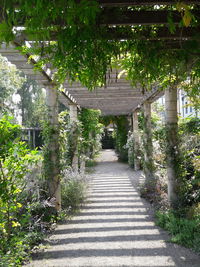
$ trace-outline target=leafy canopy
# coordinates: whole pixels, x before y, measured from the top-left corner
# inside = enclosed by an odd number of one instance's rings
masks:
[[[98,16],[102,10],[96,0],[84,0],[80,1],[70,0],[58,0],[54,1],[42,0],[32,0],[28,1],[24,0],[3,0],[2,18],[4,19],[1,25],[2,33],[1,31],[0,40],[8,42],[16,37],[12,26],[23,25],[25,28],[25,34],[28,39],[36,41],[31,48],[23,47],[23,51],[32,54],[38,54],[41,58],[37,65],[38,68],[42,67],[44,63],[50,62],[57,71],[54,79],[61,84],[67,78],[72,81],[78,80],[84,85],[90,89],[104,85],[106,81],[105,75],[107,71],[115,67],[126,70],[128,77],[134,85],[139,85],[146,89],[156,82],[161,83],[164,87],[175,82],[178,83],[189,76],[198,84],[200,72],[200,64],[199,60],[200,50],[198,41],[193,41],[185,43],[179,43],[179,48],[172,48],[169,43],[158,40],[154,42],[150,38],[145,35],[146,30],[150,31],[149,36],[156,38],[158,31],[162,30],[162,26],[153,25],[149,26],[113,27],[119,33],[125,33],[129,32],[132,37],[128,40],[124,40],[110,37],[107,33],[108,28],[98,25]],[[179,27],[192,26],[198,25],[198,21],[192,14],[193,5],[190,7],[181,2],[176,3],[171,8],[170,6],[168,19],[169,23],[169,31],[173,32],[176,28],[170,15],[170,10],[177,10],[181,13],[182,17]],[[148,7],[143,6],[131,9],[140,10],[154,10],[159,8],[156,6]],[[192,90],[194,94],[199,94],[198,90]],[[166,9],[166,6],[160,6],[159,9]],[[121,8],[116,12],[122,12]]]

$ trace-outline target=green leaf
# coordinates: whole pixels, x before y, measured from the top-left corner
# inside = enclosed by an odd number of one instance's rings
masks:
[[[8,43],[13,40],[14,40],[14,35],[12,31],[12,27],[9,25],[4,21],[1,23],[0,24],[0,42],[4,42]]]

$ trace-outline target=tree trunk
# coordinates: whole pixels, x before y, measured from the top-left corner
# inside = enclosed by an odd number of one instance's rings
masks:
[[[177,89],[176,87],[172,87],[165,90],[165,98],[166,120],[166,142],[167,140],[166,149],[167,168],[168,184],[168,196],[169,202],[172,207],[176,207],[178,198],[177,195],[177,182],[179,166],[179,162],[178,157],[179,157],[178,144],[178,128],[177,121],[178,123],[177,110]]]
[[[144,157],[144,166],[145,182],[146,188],[148,191],[153,193],[155,190],[155,182],[156,184],[154,170],[155,170],[153,160],[153,149],[152,138],[151,119],[151,103],[147,101],[143,104],[144,119],[143,128],[144,134],[143,132],[143,137]]]
[[[48,168],[48,181],[49,191],[51,199],[54,199],[55,207],[57,211],[61,209],[61,195],[60,174],[60,170],[59,165],[60,167],[59,156],[59,135],[58,114],[58,94],[57,89],[51,85],[46,88],[46,97],[48,109],[49,123],[50,123],[49,128],[50,126],[50,134],[48,142],[48,147],[49,153],[47,157],[46,162],[47,162],[45,168]]]
[[[133,116],[133,127],[134,143],[134,170],[136,171],[140,170],[140,161],[139,157],[140,155],[139,151],[140,147],[139,142],[139,135],[138,118],[138,112],[136,111],[134,111]]]

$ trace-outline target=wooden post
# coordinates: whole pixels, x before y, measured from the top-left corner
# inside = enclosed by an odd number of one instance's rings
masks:
[[[177,122],[178,124],[177,109],[177,89],[176,87],[172,87],[165,90],[165,100],[166,122],[166,142],[167,140],[166,149],[167,168],[168,184],[168,198],[169,202],[172,207],[176,207],[177,205],[177,183],[179,164],[178,159],[179,155],[178,146],[178,127]]]
[[[69,104],[69,108],[70,122],[73,122],[78,120],[78,118],[77,105],[73,104]]]
[[[36,147],[35,138],[35,129],[33,129],[33,149],[37,148]]]
[[[78,120],[78,116],[77,105],[73,104],[70,104],[69,106],[70,122],[76,122]],[[73,171],[77,173],[78,171],[78,160],[79,162],[78,153],[78,148],[76,145],[76,147],[72,161],[72,169],[75,170]]]
[[[143,136],[144,157],[144,165],[145,181],[146,187],[148,191],[154,192],[155,190],[155,177],[154,172],[153,153],[152,135],[151,122],[151,104],[149,101],[145,101],[143,105],[144,118],[143,131],[144,131]]]
[[[30,149],[32,149],[32,145],[31,136],[31,131],[32,130],[28,129],[28,141]]]
[[[58,114],[58,94],[57,89],[52,85],[50,85],[46,87],[46,99],[48,110],[49,123],[50,123],[49,127],[51,128],[49,130],[50,134],[49,139],[47,143],[48,148],[47,146],[48,152],[46,156],[48,158],[45,160],[46,164],[45,168],[47,168],[48,178],[48,182],[50,197],[55,199],[55,208],[57,211],[61,209],[61,188],[60,184],[59,151],[59,135]]]
[[[139,141],[139,135],[138,118],[138,112],[137,110],[133,112],[133,120],[132,120],[134,140],[134,170],[137,171],[141,168],[140,167],[139,150],[140,146]]]
[[[132,116],[127,116],[128,126],[129,131],[132,131],[133,127],[132,122]]]

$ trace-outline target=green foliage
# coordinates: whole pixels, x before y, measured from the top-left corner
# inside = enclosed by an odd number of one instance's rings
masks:
[[[70,121],[69,115],[67,111],[64,111],[59,114],[60,136],[59,145],[60,143],[60,159],[61,167],[62,171],[65,171],[66,167],[72,166],[72,162],[76,152],[77,154],[78,152],[79,166],[81,170],[81,165],[85,160],[89,159],[93,159],[98,152],[100,148],[100,141],[102,126],[99,122],[99,118],[100,112],[95,110],[89,109],[83,109],[79,115],[79,121],[75,121],[71,122]]]
[[[101,12],[107,12],[94,0],[84,0],[80,1],[70,0],[44,1],[46,0],[31,1],[21,0],[18,4],[16,13],[16,0],[2,0],[2,4],[1,15],[4,20],[0,25],[1,31],[0,41],[8,41],[13,39],[13,34],[16,35],[18,31],[12,31],[12,26],[24,25],[26,35],[37,40],[34,47],[29,48],[25,47],[21,47],[21,51],[41,56],[36,68],[41,69],[45,64],[50,62],[57,71],[55,78],[57,82],[61,83],[67,78],[72,81],[78,80],[90,89],[106,84],[106,72],[114,67],[126,71],[128,77],[134,85],[139,86],[145,91],[160,83],[161,87],[165,87],[185,81],[187,77],[191,75],[191,83],[199,84],[200,70],[199,72],[200,61],[198,57],[200,49],[198,39],[186,42],[181,42],[180,49],[172,49],[166,41],[158,40],[155,42],[151,40],[151,37],[157,38],[158,33],[162,29],[160,25],[146,26],[139,25],[137,26],[115,27],[116,32],[116,36],[126,34],[130,36],[130,40],[118,40],[114,37],[111,41],[111,36],[106,27],[99,27],[99,14],[101,17]],[[178,10],[182,17],[179,27],[189,26],[198,23],[198,18],[192,14],[192,6],[179,2],[169,7],[168,22],[169,32],[175,32],[175,24],[170,12],[172,10]],[[156,10],[159,8],[155,5],[151,7],[132,7],[131,10]],[[124,9],[110,10],[120,17]],[[199,95],[197,85],[195,89],[189,86],[189,91]],[[166,6],[159,6],[160,10],[166,9]],[[41,41],[45,41],[45,45],[41,45]],[[143,38],[146,36],[150,38]]]
[[[134,167],[134,163],[135,157],[134,159],[135,154],[133,153],[135,153],[134,146],[134,137],[133,133],[131,133],[129,132],[128,138],[127,140],[126,147],[128,150],[128,162],[130,167]]]
[[[178,173],[177,179],[178,179],[177,193],[179,198],[179,203],[178,203],[180,207],[188,207],[190,208],[200,202],[200,152],[199,148],[200,146],[199,139],[200,141],[199,132],[199,118],[188,118],[180,121],[178,134],[179,138],[179,152],[176,165]],[[162,173],[166,168],[166,131],[166,127],[159,126],[153,130],[154,146],[154,159],[156,163],[157,173],[159,177],[160,175],[161,184],[167,183],[167,178],[163,177]]]
[[[69,150],[71,149],[69,146],[68,137],[69,139],[69,128],[70,120],[68,111],[62,111],[59,115],[59,141],[60,155],[60,159],[61,169],[64,170],[65,170],[66,167],[70,165],[71,162],[70,161],[71,157],[69,155]]]
[[[13,125],[9,118],[4,117],[0,120],[1,132],[4,133],[0,141],[0,145],[2,148],[0,156],[0,255],[3,263],[6,263],[2,266],[20,266],[20,262],[26,257],[26,251],[29,247],[29,243],[26,243],[25,239],[29,239],[26,232],[31,226],[31,211],[30,207],[31,205],[30,200],[27,204],[26,202],[30,193],[27,190],[28,180],[24,178],[32,171],[32,167],[38,163],[41,159],[37,152],[28,150],[23,142],[18,141],[16,134],[19,129],[19,125]],[[29,238],[33,241],[33,236]],[[34,239],[38,239],[38,236]]]
[[[9,43],[11,41],[13,41],[14,37],[14,35],[12,29],[12,24],[8,23],[5,21],[4,21],[0,23],[0,42],[6,41],[4,42]]]
[[[3,116],[0,120],[0,157],[5,157],[8,152],[9,154],[9,149],[12,148],[14,138],[15,140],[17,136],[18,138],[19,136],[20,130],[20,126],[12,123],[13,119],[13,117]]]
[[[190,74],[189,79],[188,79],[180,84],[182,85],[180,85],[187,94],[188,98],[189,96],[190,101],[194,107],[196,111],[200,110],[200,98],[199,81],[200,81],[199,74],[199,70],[197,73],[197,70],[192,70]]]
[[[127,76],[132,82],[134,86],[138,86],[140,84],[144,92],[149,89],[152,89],[153,84],[158,84],[164,87],[171,85],[175,83],[180,82],[179,80],[185,80],[186,76],[187,56],[181,51],[175,50],[165,49],[165,53],[163,53],[163,48],[165,44],[161,41],[154,42],[143,40],[134,40],[129,48],[127,55],[118,61],[118,63],[121,67],[121,68],[126,70]]]
[[[86,160],[86,167],[91,168],[96,166],[97,164],[97,162],[93,159],[90,159]]]
[[[82,140],[84,142],[82,139],[82,123],[78,121],[76,121],[70,122],[70,119],[68,111],[64,111],[59,114],[59,136],[60,140],[59,141],[60,149],[60,153],[61,167],[64,171],[67,167],[72,166],[72,161],[78,147],[79,158],[82,152],[81,147]]]
[[[114,135],[115,139],[115,148],[118,155],[119,160],[127,162],[128,160],[128,151],[126,147],[128,135],[128,120],[126,116],[116,116],[115,119],[114,124],[115,122],[116,127]]]
[[[166,211],[168,212],[157,212],[156,216],[157,218],[157,225],[167,230],[172,235],[171,239],[171,243],[172,242],[183,245],[189,248],[192,248],[199,252],[200,250],[200,227],[199,229],[200,221],[200,213],[199,216],[192,220],[182,218],[180,215],[175,214],[171,211]]]
[[[51,150],[53,138],[55,138],[54,136],[55,132],[59,131],[58,129],[52,126],[51,125],[49,120],[47,119],[42,121],[42,133],[43,145],[42,149],[43,157],[43,174],[45,178],[46,182],[47,180],[48,182],[49,176],[50,178],[54,167],[53,163],[54,164],[51,160],[52,152]],[[60,165],[60,154],[57,158],[57,160],[56,164]],[[57,148],[56,153],[60,153],[58,149]]]
[[[158,127],[154,129],[153,133],[153,137],[156,141],[160,141],[159,142],[160,147],[164,150],[166,147],[166,131],[164,126],[160,127]]]
[[[181,125],[180,129],[181,135],[181,144],[180,149],[182,157],[182,168],[184,173],[182,185],[181,190],[182,201],[184,205],[188,205],[191,206],[196,203],[200,203],[200,170],[199,165],[200,159],[199,161],[200,153],[200,139],[199,122],[200,120],[196,118],[192,118],[192,119],[185,123]]]
[[[179,128],[180,126],[180,131],[184,134],[196,134],[200,133],[200,119],[197,117],[191,117],[193,118],[189,117],[191,118],[186,118],[180,123]]]
[[[17,105],[18,109],[21,111],[22,121],[22,125],[28,127],[40,127],[42,123],[42,120],[45,120],[45,114],[44,114],[46,110],[45,95],[43,91],[36,83],[36,82],[27,78],[28,79],[25,79],[22,85],[17,91],[16,93],[20,95],[20,100]]]
[[[128,147],[127,143],[128,137],[128,130],[129,125],[127,117],[128,116],[107,116],[101,117],[101,119],[100,120],[103,125],[108,126],[109,124],[113,124],[114,125],[114,129],[113,136],[115,144],[115,150],[117,154],[120,161],[124,161],[127,162],[128,160]]]
[[[84,154],[85,152],[89,158],[94,158],[95,154],[99,152],[100,146],[100,139],[103,125],[99,122],[100,116],[100,110],[84,109],[81,112],[81,113],[79,118],[82,124],[82,132],[83,142],[82,142]]]
[[[12,112],[15,107],[15,105],[12,98],[13,94],[17,92],[17,91],[22,85],[24,81],[24,80],[23,76],[22,78],[19,72],[14,65],[10,65],[6,59],[4,57],[0,56],[0,114],[6,111],[8,112],[8,111]]]
[[[31,16],[31,19],[25,20],[26,34],[29,36],[35,36],[38,41],[43,40],[51,40],[47,44],[40,49],[38,45],[36,49],[23,47],[23,50],[31,53],[29,54],[42,54],[42,58],[40,62],[38,62],[38,68],[41,68],[44,63],[50,61],[58,71],[56,77],[56,79],[60,82],[64,81],[68,76],[72,81],[78,79],[89,88],[94,88],[95,86],[104,84],[105,78],[105,74],[107,67],[110,63],[111,57],[114,53],[112,50],[112,44],[98,38],[100,32],[96,30],[96,17],[100,10],[97,2],[93,0],[90,1],[84,0],[78,2],[74,0],[59,0],[55,2],[39,1],[20,1],[20,5],[17,12],[15,12],[15,0],[11,0],[7,1],[3,1],[4,9],[7,15],[8,23],[15,25],[19,23],[23,17]],[[52,33],[56,32],[57,42],[52,42]]]
[[[22,125],[29,127],[40,127],[42,118],[44,121],[45,103],[45,97],[44,93],[41,88],[37,86],[35,81],[26,78],[23,73],[18,71],[14,65],[9,64],[7,60],[3,57],[0,57],[0,115],[6,113],[11,114],[16,117],[20,114],[22,118]]]
[[[72,161],[77,149],[78,149],[78,151],[79,157],[82,151],[81,148],[82,130],[82,126],[81,122],[77,121],[73,121],[68,124],[68,154],[67,158],[69,159],[69,166],[73,165],[72,164]]]
[[[114,123],[115,119],[115,116],[110,116],[112,115],[108,116],[101,116],[100,119],[100,123],[102,123],[105,127],[110,126],[108,125]]]

